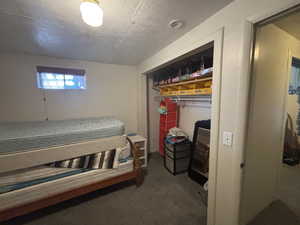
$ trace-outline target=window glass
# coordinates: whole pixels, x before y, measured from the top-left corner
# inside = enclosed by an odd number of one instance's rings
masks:
[[[75,75],[63,74],[51,73],[41,72],[39,73],[38,74],[38,87],[44,89],[86,89],[86,83],[85,76],[79,75]]]

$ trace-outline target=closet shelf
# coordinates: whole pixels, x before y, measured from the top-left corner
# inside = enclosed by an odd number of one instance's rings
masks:
[[[174,83],[162,85],[159,85],[158,88],[162,88],[171,87],[184,85],[188,84],[192,84],[200,82],[208,81],[212,81],[212,73],[211,73],[207,75],[203,77],[203,75],[201,78],[197,78],[192,80],[181,81]]]
[[[211,73],[207,75],[207,76],[196,79],[191,80],[183,81],[176,83],[169,84],[163,85],[158,86],[160,90],[160,95],[163,96],[185,96],[206,95],[211,95],[212,91],[211,87],[212,83],[212,73]]]

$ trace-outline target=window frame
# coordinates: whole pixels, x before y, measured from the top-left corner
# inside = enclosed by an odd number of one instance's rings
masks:
[[[40,66],[36,66],[37,72],[37,86],[39,89],[48,90],[83,90],[87,89],[86,78],[85,70],[81,69],[66,68],[50,67]],[[63,76],[63,81],[64,85],[60,87],[57,85],[56,87],[54,84],[53,88],[48,86],[44,86],[43,82],[48,80],[47,79],[43,77],[46,74],[51,74],[55,76],[52,80],[56,81],[60,80],[56,78],[56,76],[61,75]],[[66,85],[66,76],[74,76],[71,78],[75,80],[72,81],[75,82],[73,86],[71,84],[70,86]],[[79,81],[83,82],[81,84],[78,80],[82,77],[83,78]]]

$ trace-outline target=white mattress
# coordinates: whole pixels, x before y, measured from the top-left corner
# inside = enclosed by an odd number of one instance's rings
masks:
[[[118,169],[114,169],[94,170],[87,172],[48,182],[36,185],[18,190],[6,193],[0,195],[0,211],[35,201],[41,199],[70,190],[76,188],[101,181],[107,179],[120,175],[133,171],[133,161],[129,161],[120,165]]]
[[[116,136],[120,136],[124,134],[124,123],[112,117],[101,117],[99,118],[75,119],[55,121],[44,121],[22,122],[10,122],[0,123],[0,154],[13,154],[17,152],[31,151],[35,149],[47,148],[51,147],[71,144],[108,137]]]
[[[67,168],[59,168],[48,166],[38,166],[40,167],[35,167],[22,170],[12,171],[14,172],[9,172],[4,174],[0,174],[0,194],[1,192],[1,187],[9,185],[13,185],[24,182],[29,182],[33,180],[45,178],[53,176],[64,173],[76,171],[79,169]]]
[[[114,136],[112,137],[102,138],[95,140],[88,141],[80,143],[73,144],[62,146],[48,148],[36,150],[20,152],[13,154],[8,154],[6,155],[0,154],[0,173],[7,172],[19,169],[23,169],[63,160],[66,160],[104,151],[110,150],[126,146],[127,142],[126,140],[126,136]]]

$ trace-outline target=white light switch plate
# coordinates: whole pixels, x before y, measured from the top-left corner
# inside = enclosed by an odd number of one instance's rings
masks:
[[[223,132],[223,144],[227,146],[232,146],[233,133],[231,132]]]

